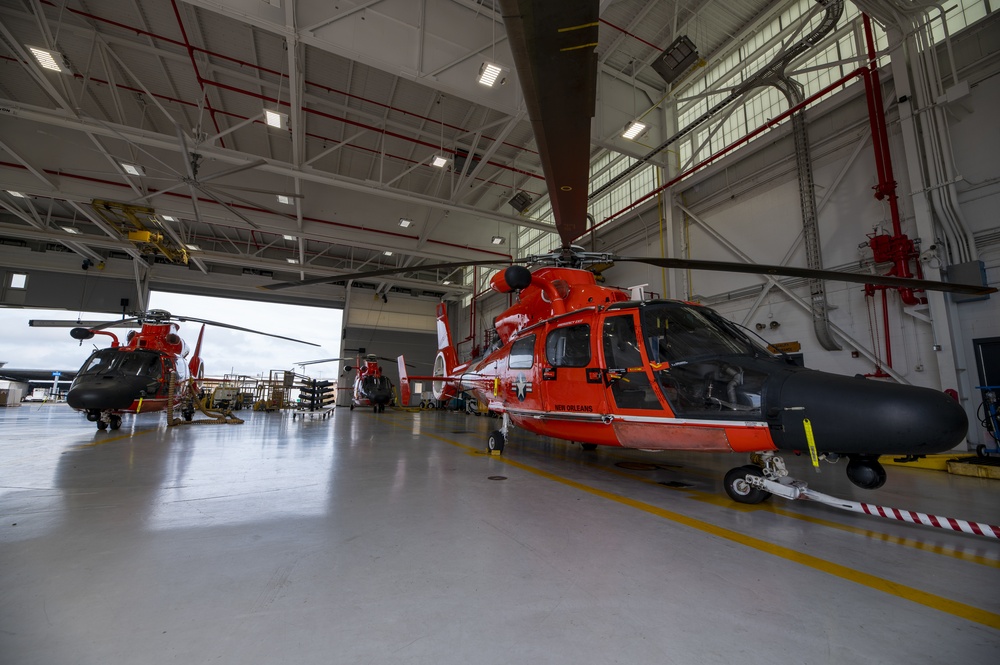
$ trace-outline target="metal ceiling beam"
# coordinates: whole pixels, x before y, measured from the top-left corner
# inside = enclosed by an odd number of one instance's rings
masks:
[[[304,166],[298,170],[286,163],[271,160],[258,168],[262,171],[291,178],[299,177],[304,180],[336,188],[363,193],[390,200],[464,213],[513,225],[520,228],[531,228],[554,233],[552,225],[498,213],[461,204],[454,204],[444,200],[417,193],[397,191],[324,172]],[[31,106],[0,98],[0,106],[11,110],[15,117],[84,132],[116,137],[136,144],[178,153],[183,152],[175,138],[147,130],[129,127],[116,127],[92,119],[72,117],[60,112]],[[198,150],[207,157],[232,164],[244,164],[251,160],[251,156],[227,149],[201,145]]]

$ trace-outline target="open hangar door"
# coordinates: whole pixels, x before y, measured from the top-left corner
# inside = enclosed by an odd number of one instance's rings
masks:
[[[385,300],[377,295],[370,299],[354,291],[345,314],[341,358],[355,358],[363,348],[365,353],[378,355],[383,372],[396,387],[398,396],[399,374],[395,360],[400,354],[405,356],[409,373],[416,375],[427,375],[432,373],[434,359],[437,352],[436,317],[436,302],[428,299],[389,294]],[[354,366],[356,362],[342,361],[339,380],[338,406],[350,406],[354,373],[345,373],[342,368],[346,363]]]

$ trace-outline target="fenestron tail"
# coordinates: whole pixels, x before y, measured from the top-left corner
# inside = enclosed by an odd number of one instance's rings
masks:
[[[189,363],[190,376],[198,383],[203,375],[203,363],[200,355],[203,337],[205,329],[205,325],[203,324],[199,333],[198,339]]]
[[[410,405],[411,395],[409,379],[406,370],[406,365],[403,354],[397,357],[400,386],[400,391],[401,405],[405,407]]]
[[[450,375],[454,369],[458,364],[458,359],[457,352],[451,338],[447,314],[447,306],[444,302],[437,305],[437,328],[439,356],[443,357],[444,365],[441,369],[444,375]],[[435,374],[439,374],[436,363],[435,370]]]
[[[435,399],[442,400],[448,400],[454,397],[458,392],[457,383],[461,378],[452,375],[459,363],[457,353],[451,337],[448,322],[446,305],[442,303],[437,308],[438,353],[433,366],[433,374],[429,376],[415,376],[411,377],[407,375],[404,356],[400,355],[397,359],[400,381],[400,397],[404,406],[410,403],[411,394],[410,381],[430,381]]]

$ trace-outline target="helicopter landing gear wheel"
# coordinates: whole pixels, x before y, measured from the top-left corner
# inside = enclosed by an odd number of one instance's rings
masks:
[[[581,443],[581,446],[584,451],[594,451],[596,450],[598,446],[597,444],[589,443]]]
[[[116,430],[120,429],[122,422],[122,417],[119,415],[112,415],[109,420],[110,430]]]
[[[501,454],[504,448],[505,442],[505,436],[501,431],[495,430],[490,435],[488,439],[488,451],[491,453]]]
[[[738,503],[751,504],[757,504],[770,497],[771,493],[753,486],[745,480],[747,475],[752,475],[760,477],[765,477],[760,468],[754,465],[746,465],[732,469],[724,477],[724,488],[729,497]]]
[[[108,422],[102,419],[97,421],[96,422],[97,429],[100,431],[104,431],[108,429],[109,424]]]
[[[885,484],[887,476],[885,469],[878,460],[878,456],[851,456],[846,470],[849,480],[855,485],[864,489],[878,489]]]

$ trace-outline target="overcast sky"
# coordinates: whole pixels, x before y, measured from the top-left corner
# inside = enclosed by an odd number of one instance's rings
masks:
[[[339,356],[343,312],[337,309],[284,305],[154,292],[150,296],[150,309],[164,309],[176,315],[205,319],[299,339],[322,345],[318,347],[207,325],[202,350],[207,376],[216,377],[231,373],[266,377],[270,370],[302,370],[293,366],[294,362]],[[81,313],[74,311],[0,308],[0,361],[6,361],[6,368],[77,370],[96,346],[102,348],[109,345],[109,338],[101,335],[81,343],[69,337],[69,328],[39,328],[27,326],[30,319],[110,320],[116,318],[105,314]],[[193,351],[201,324],[181,322],[179,333]],[[319,378],[336,377],[339,363],[309,366],[308,375]],[[126,329],[111,329],[123,340]]]

